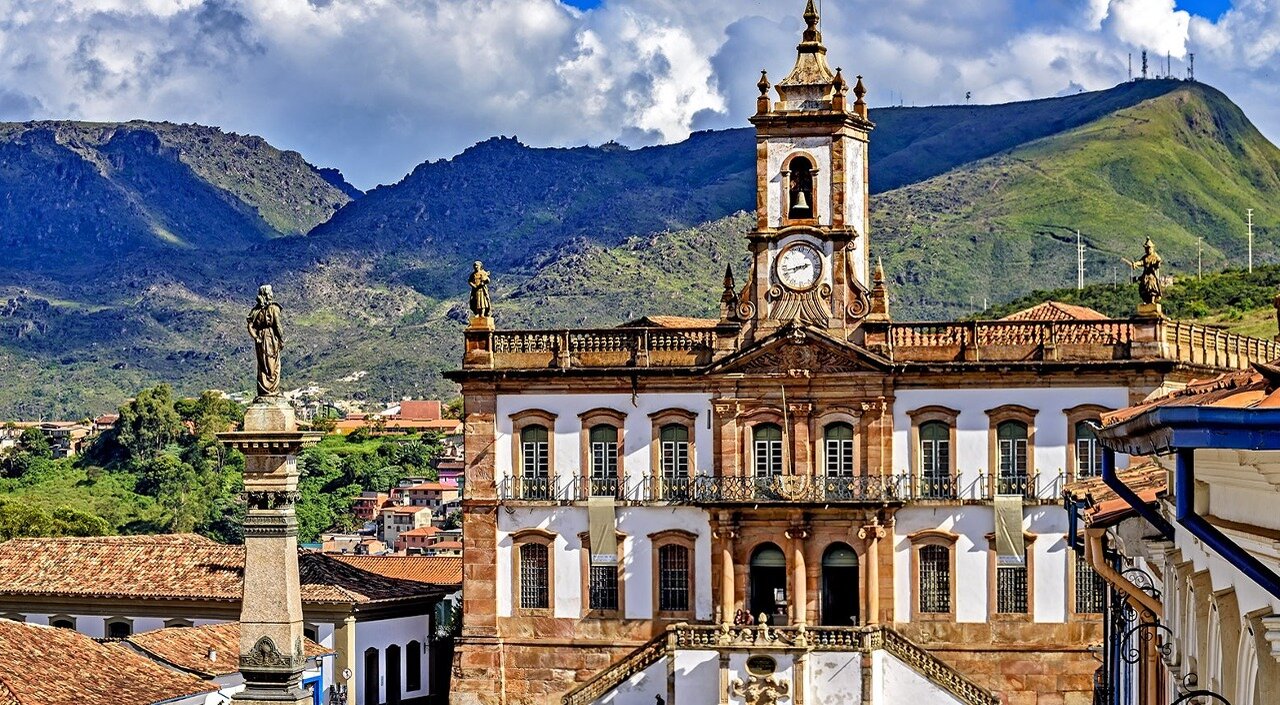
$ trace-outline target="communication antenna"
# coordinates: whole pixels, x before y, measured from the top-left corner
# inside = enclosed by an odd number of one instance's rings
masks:
[[[1172,78],[1171,63],[1171,52],[1167,52],[1166,61],[1166,78]]]
[[[1248,272],[1252,274],[1253,268],[1253,227],[1252,216],[1253,208],[1247,208],[1247,215],[1248,241]]]
[[[1081,237],[1081,232],[1077,229],[1076,233],[1077,237],[1077,291],[1082,290],[1084,286],[1085,258],[1085,253],[1086,249]]]
[[[1133,80],[1133,69],[1132,52],[1128,52],[1128,80],[1131,81]]]
[[[1141,53],[1141,77],[1145,80],[1148,76],[1148,62],[1147,51],[1144,49]]]
[[[1191,82],[1195,82],[1195,78],[1194,69],[1195,71],[1194,60],[1195,54],[1190,52],[1189,57],[1188,80]]]

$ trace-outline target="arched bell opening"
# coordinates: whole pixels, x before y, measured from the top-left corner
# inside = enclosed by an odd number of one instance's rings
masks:
[[[815,217],[816,209],[815,199],[816,195],[814,187],[816,170],[812,161],[804,156],[795,156],[788,161],[786,172],[788,184],[787,205],[787,219],[811,219]]]
[[[821,582],[821,611],[820,618],[822,626],[856,626],[859,622],[859,568],[857,554],[851,547],[843,543],[835,543],[827,548],[822,559]]]
[[[783,551],[773,543],[765,543],[756,548],[750,560],[749,600],[751,617],[756,620],[761,614],[767,615],[770,624],[782,624],[786,622],[787,612],[787,563]]]

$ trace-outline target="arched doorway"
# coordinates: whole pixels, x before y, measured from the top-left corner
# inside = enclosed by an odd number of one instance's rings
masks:
[[[378,648],[367,648],[364,653],[363,686],[363,702],[367,705],[376,705],[382,702],[380,695],[380,666]]]
[[[750,560],[750,609],[752,620],[757,619],[761,613],[768,615],[770,624],[785,624],[787,615],[787,599],[786,595],[787,567],[785,556],[780,548],[771,543],[765,543],[755,549]]]
[[[827,548],[822,559],[821,588],[822,602],[820,619],[823,626],[853,626],[859,623],[859,591],[858,558],[852,548],[843,543],[834,543]]]
[[[399,645],[389,645],[385,651],[386,671],[386,693],[385,702],[389,705],[400,705],[402,689],[401,684],[401,649]]]

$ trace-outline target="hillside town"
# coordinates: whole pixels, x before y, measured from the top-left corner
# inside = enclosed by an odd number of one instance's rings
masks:
[[[1132,243],[1128,316],[1048,298],[999,317],[920,321],[895,318],[894,293],[871,222],[869,78],[830,67],[816,2],[806,0],[793,65],[759,75],[753,126],[757,208],[739,242],[746,268],[716,267],[718,313],[703,318],[656,310],[609,327],[508,327],[497,279],[479,259],[466,268],[467,319],[448,378],[461,399],[403,399],[385,404],[325,400],[319,388],[289,388],[285,330],[297,325],[268,283],[256,290],[235,361],[255,391],[173,399],[167,387],[147,389],[112,413],[78,421],[15,419],[0,424],[0,457],[16,483],[43,481],[90,457],[97,471],[134,484],[150,517],[104,532],[108,515],[52,515],[45,534],[0,516],[0,705],[839,705],[1272,705],[1280,696],[1280,291],[1261,336],[1169,316],[1171,283],[1158,229]],[[210,500],[202,491],[235,501],[196,517],[183,510]]]

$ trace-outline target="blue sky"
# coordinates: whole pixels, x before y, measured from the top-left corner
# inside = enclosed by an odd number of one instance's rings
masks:
[[[0,120],[69,119],[112,121],[139,119],[202,123],[265,138],[278,147],[296,150],[317,165],[337,167],[362,189],[396,181],[423,161],[447,158],[493,135],[517,135],[526,145],[569,146],[617,140],[631,147],[682,140],[693,130],[744,127],[754,107],[760,68],[776,79],[790,70],[805,0],[155,0],[0,0]],[[1172,74],[1184,76],[1188,53],[1195,53],[1197,78],[1226,92],[1273,141],[1280,136],[1280,85],[1270,67],[1280,65],[1280,2],[1271,0],[1108,0],[825,0],[823,30],[832,65],[865,77],[871,106],[961,103],[998,103],[1108,88],[1127,79],[1128,57],[1146,49],[1157,57],[1172,56]]]

